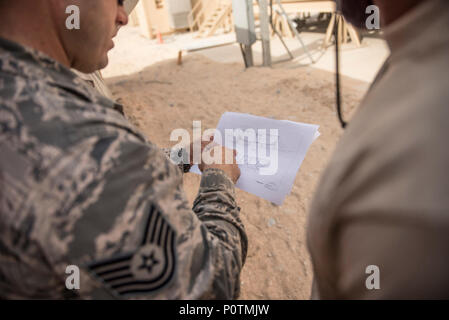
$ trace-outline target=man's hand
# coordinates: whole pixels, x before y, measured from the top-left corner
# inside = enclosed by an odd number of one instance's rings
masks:
[[[202,154],[205,148],[210,144],[211,144],[214,138],[215,137],[210,137],[210,139],[209,141],[205,141],[201,140],[201,154]],[[194,165],[193,160],[193,147],[195,142],[192,142],[190,145],[190,157],[189,162],[190,160],[190,165]]]
[[[236,150],[232,150],[214,143],[211,143],[206,146],[206,150],[209,149],[208,151],[213,159],[215,152],[221,153],[221,161],[216,161],[219,163],[206,164],[202,158],[203,162],[199,164],[199,168],[202,172],[209,168],[214,168],[219,169],[225,172],[225,173],[233,182],[235,184],[239,178],[241,173],[239,168],[236,162]],[[232,155],[232,158],[226,161],[226,155]]]

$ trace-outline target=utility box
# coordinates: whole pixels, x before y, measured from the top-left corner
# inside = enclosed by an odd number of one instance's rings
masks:
[[[232,0],[233,14],[236,36],[236,41],[244,45],[250,46],[256,42],[255,24],[254,19],[253,4],[253,0]]]
[[[166,8],[169,16],[170,27],[175,30],[180,29],[184,29],[189,28],[188,16],[192,9],[190,0],[165,0],[166,4]]]

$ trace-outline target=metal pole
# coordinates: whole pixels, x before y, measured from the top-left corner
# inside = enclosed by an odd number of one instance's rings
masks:
[[[252,0],[233,0],[232,3],[233,9],[233,13],[236,36],[236,40],[240,45],[241,50],[244,60],[246,68],[251,67],[254,65],[253,59],[252,46],[257,40],[256,36],[255,27],[253,8],[253,4]]]
[[[251,45],[245,45],[243,46],[244,48],[245,54],[248,67],[250,67],[254,66],[253,54],[252,47]]]
[[[268,8],[267,4],[267,0],[258,0],[260,11],[260,25],[262,42],[263,60],[263,66],[271,67],[272,64],[271,59],[270,35],[269,24]]]
[[[271,27],[274,32],[279,38],[282,44],[286,50],[291,59],[295,59],[293,55],[285,43],[282,36],[277,29],[273,22],[273,0],[270,0],[270,11],[269,22]]]
[[[303,48],[305,52],[311,61],[312,64],[315,63],[315,62],[312,56],[302,40],[296,28],[296,27],[288,16],[283,6],[282,5],[280,0],[276,0],[283,16],[284,16],[288,23],[290,27],[294,33],[296,37],[299,41]]]

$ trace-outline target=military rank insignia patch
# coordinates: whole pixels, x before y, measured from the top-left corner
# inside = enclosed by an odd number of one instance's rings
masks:
[[[135,252],[131,252],[120,256],[90,264],[88,267],[93,274],[100,279],[117,294],[121,296],[130,295],[147,294],[153,292],[166,285],[172,278],[175,272],[176,263],[175,258],[175,232],[165,220],[162,215],[159,209],[152,205],[145,225],[145,229],[141,245]]]

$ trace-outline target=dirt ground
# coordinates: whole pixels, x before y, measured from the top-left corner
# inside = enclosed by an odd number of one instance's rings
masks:
[[[334,110],[334,76],[330,73],[308,67],[292,69],[274,68],[253,68],[245,71],[241,63],[225,64],[211,61],[199,54],[193,54],[186,57],[182,66],[177,66],[174,60],[160,61],[136,73],[106,79],[115,97],[124,104],[127,117],[147,135],[150,140],[162,147],[174,145],[169,140],[171,131],[180,127],[192,131],[192,120],[202,120],[202,130],[215,127],[221,115],[227,111],[247,113],[255,115],[315,124],[320,125],[321,137],[313,143],[297,175],[292,191],[281,207],[237,189],[237,202],[241,208],[242,218],[249,237],[249,252],[241,277],[242,288],[241,299],[309,299],[313,274],[306,243],[306,226],[308,209],[319,178],[342,132]],[[343,97],[346,117],[352,114],[367,88],[367,83],[345,78],[343,89]],[[188,199],[192,204],[199,186],[199,176],[191,173],[184,176],[184,185]]]

